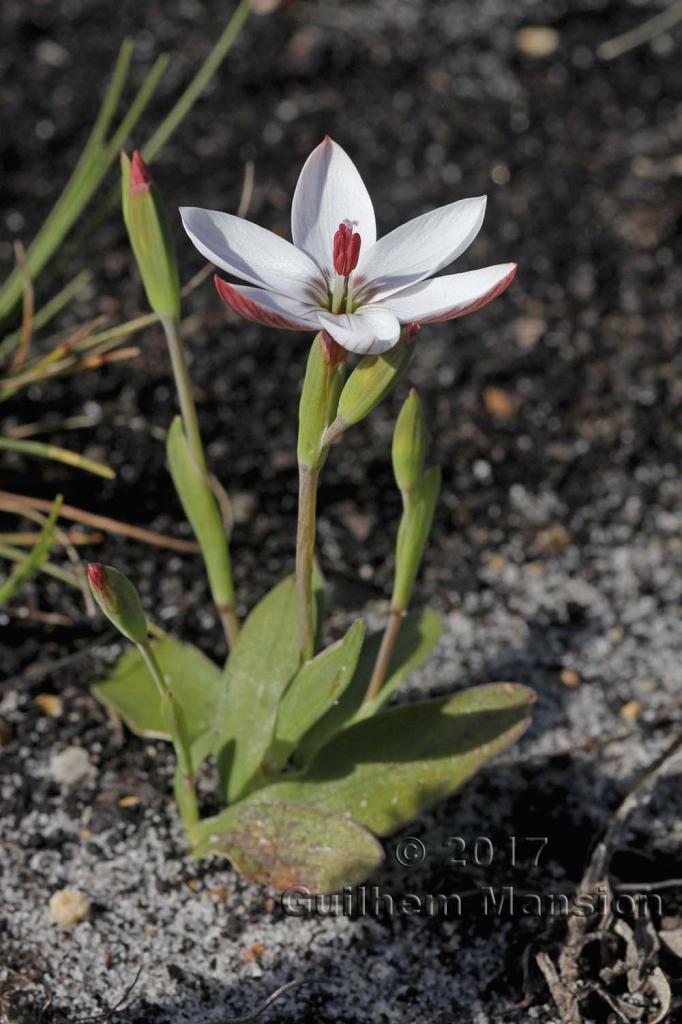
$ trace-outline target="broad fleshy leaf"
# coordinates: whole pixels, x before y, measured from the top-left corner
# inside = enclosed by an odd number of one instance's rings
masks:
[[[419,612],[410,612],[404,617],[385,682],[376,698],[363,707],[362,702],[367,691],[382,639],[383,632],[373,633],[365,639],[352,681],[340,698],[307,734],[298,749],[294,759],[300,764],[308,764],[320,748],[337,732],[354,721],[371,716],[383,705],[409,675],[425,662],[440,639],[442,632],[442,621],[440,615],[434,611],[427,609]]]
[[[279,891],[301,886],[311,893],[327,892],[364,881],[383,861],[383,850],[375,838],[364,828],[347,818],[335,816],[308,806],[276,800],[265,802],[250,798],[231,807],[216,817],[202,821],[192,831],[196,857],[211,853],[224,854],[247,879]]]
[[[344,729],[322,749],[306,772],[296,779],[282,780],[259,791],[254,797],[265,801],[280,800],[303,804],[338,815],[347,815],[379,836],[388,835],[461,787],[486,761],[510,745],[528,727],[534,694],[528,687],[511,683],[496,683],[474,687],[447,697],[394,708]]]
[[[193,743],[210,729],[213,723],[213,713],[220,680],[220,669],[195,647],[169,637],[151,643],[154,653],[173,693],[184,713],[189,741]],[[162,714],[159,696],[142,657],[137,649],[130,649],[120,658],[108,676],[93,685],[92,691],[99,700],[118,714],[133,732],[139,735],[170,739]]]
[[[302,666],[292,680],[282,700],[278,714],[274,740],[267,758],[268,772],[273,773],[285,764],[303,736],[340,698],[353,676],[364,637],[364,624],[359,619],[351,626],[343,639],[332,645]]]
[[[258,773],[273,736],[280,700],[300,664],[297,602],[294,579],[286,578],[265,596],[253,610],[245,622],[236,647],[229,657],[224,673],[214,723],[215,751],[224,792],[229,803],[241,798]]]

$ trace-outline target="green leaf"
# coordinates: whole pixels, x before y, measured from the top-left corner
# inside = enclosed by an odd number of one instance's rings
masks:
[[[364,637],[364,623],[358,619],[350,628],[343,639],[330,646],[316,657],[305,663],[294,677],[284,695],[279,709],[273,745],[267,756],[268,772],[273,773],[285,764],[303,736],[340,698],[353,676]]]
[[[290,801],[305,804],[336,815],[347,815],[380,836],[389,834],[419,815],[426,808],[457,790],[491,757],[508,747],[528,727],[534,694],[528,687],[510,683],[481,685],[446,697],[391,709],[347,728],[322,749],[308,770],[297,779],[279,781],[259,791],[253,799]]]
[[[105,465],[81,455],[74,451],[57,446],[36,441],[14,438],[0,437],[0,450],[9,450],[24,456],[33,457],[56,461],[108,479],[112,479],[116,476],[114,471]]]
[[[225,855],[246,878],[279,891],[301,886],[310,893],[327,892],[364,881],[383,861],[382,847],[369,832],[353,821],[302,805],[276,801],[261,802],[251,798],[229,808],[220,815],[200,822],[192,831],[196,857],[212,852]]]
[[[424,663],[440,639],[442,628],[441,616],[434,611],[427,609],[422,611],[408,613],[403,620],[384,685],[374,701],[362,707],[382,639],[383,632],[372,633],[364,642],[352,681],[338,701],[304,738],[296,754],[296,761],[301,764],[308,764],[320,748],[337,732],[354,721],[374,714],[388,699],[409,675]]]
[[[215,718],[216,751],[220,775],[228,802],[233,802],[242,796],[258,774],[273,737],[280,700],[300,664],[297,604],[295,582],[289,577],[282,581],[261,600],[248,617],[226,665]]]
[[[203,474],[194,461],[183,428],[180,416],[173,420],[167,436],[167,454],[171,475],[183,508],[201,548],[209,580],[212,597],[217,607],[234,606],[235,599],[226,531],[216,498]]]
[[[189,742],[193,743],[208,732],[213,724],[213,714],[220,683],[220,669],[196,648],[169,637],[158,641],[152,641],[152,648],[176,700],[184,712]],[[136,649],[131,649],[120,658],[109,675],[93,685],[92,691],[99,700],[119,715],[133,732],[139,735],[170,739],[163,717],[159,695],[141,655]]]

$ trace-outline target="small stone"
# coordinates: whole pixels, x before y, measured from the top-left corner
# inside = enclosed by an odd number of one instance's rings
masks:
[[[52,694],[38,694],[35,698],[35,702],[40,708],[44,715],[50,718],[56,718],[61,716],[63,712],[63,703],[60,697]]]
[[[582,680],[578,673],[569,669],[563,669],[560,674],[560,680],[563,685],[570,689],[576,689],[581,686]]]
[[[503,555],[495,554],[489,560],[487,566],[490,571],[496,574],[502,573],[506,567],[506,560]]]
[[[256,494],[245,492],[230,495],[230,500],[233,522],[236,524],[243,524],[251,521],[256,511],[257,503]]]
[[[247,965],[255,960],[261,959],[266,954],[266,945],[262,942],[259,941],[252,944],[243,954],[241,959],[243,964]]]
[[[118,806],[122,808],[130,808],[139,805],[140,801],[140,796],[133,794],[119,798],[118,802]]]
[[[526,349],[530,349],[534,347],[546,331],[547,325],[545,321],[539,318],[531,317],[519,317],[514,322],[514,328],[516,339],[519,345]]]
[[[54,780],[59,784],[65,786],[72,786],[85,781],[92,781],[95,775],[95,770],[86,751],[80,747],[71,746],[52,756],[50,763],[50,772]]]
[[[77,890],[57,890],[50,899],[49,906],[53,921],[60,927],[64,929],[69,929],[88,918],[91,910],[91,902],[87,895]]]
[[[281,0],[251,0],[251,7],[254,12],[259,15],[267,15],[272,13],[279,7]]]
[[[555,524],[539,532],[535,539],[535,547],[540,554],[547,556],[555,555],[559,553],[571,544],[572,538],[570,534],[562,524]]]
[[[631,700],[624,705],[620,710],[620,717],[627,721],[634,721],[642,714],[642,705],[640,701],[636,700]]]
[[[549,56],[556,51],[560,44],[560,35],[555,29],[543,26],[527,26],[517,31],[515,38],[517,49],[526,56],[536,59],[541,59]]]
[[[486,409],[489,414],[499,419],[508,419],[514,414],[515,408],[514,403],[510,396],[503,389],[493,386],[489,386],[483,389],[483,398]]]
[[[39,62],[53,68],[61,68],[70,62],[70,56],[67,50],[53,40],[47,39],[38,43],[35,49],[35,56]]]

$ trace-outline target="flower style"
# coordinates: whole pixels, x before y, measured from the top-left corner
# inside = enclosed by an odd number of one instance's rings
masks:
[[[485,214],[485,197],[460,200],[417,217],[377,240],[373,204],[357,169],[344,150],[327,136],[308,158],[299,177],[292,203],[292,244],[264,228],[227,213],[192,207],[180,209],[184,227],[196,248],[213,264],[250,284],[235,286],[216,276],[215,281],[220,296],[235,311],[250,321],[291,330],[326,331],[343,349],[360,354],[378,354],[389,350],[399,340],[401,327],[446,321],[479,309],[505,290],[515,275],[516,265],[511,263],[425,280],[460,256],[477,236]]]

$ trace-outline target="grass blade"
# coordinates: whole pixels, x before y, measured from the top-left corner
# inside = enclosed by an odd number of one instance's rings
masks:
[[[107,466],[71,450],[40,442],[3,437],[0,437],[0,450],[11,451],[22,455],[56,461],[82,470],[107,479],[115,479],[115,472]]]
[[[46,561],[53,543],[55,527],[62,503],[62,496],[58,495],[51,507],[50,513],[41,534],[40,539],[28,556],[21,552],[22,561],[18,563],[15,569],[0,587],[0,606],[8,603],[19,589]]]

